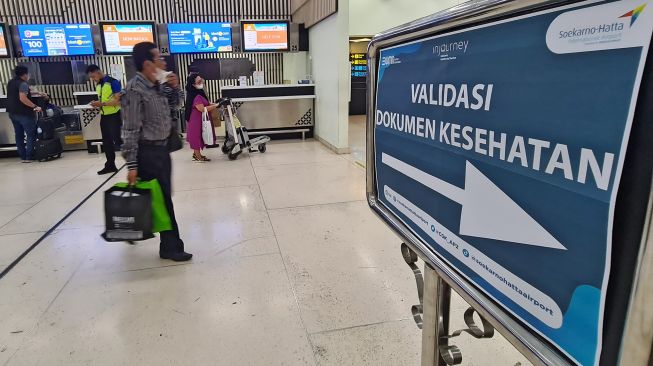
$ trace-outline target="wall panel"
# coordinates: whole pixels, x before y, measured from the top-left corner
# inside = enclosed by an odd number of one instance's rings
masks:
[[[108,1],[86,0],[0,0],[0,21],[10,25],[40,23],[70,23],[74,22],[96,24],[102,20],[152,20],[158,23],[187,22],[237,22],[243,19],[290,19],[290,0],[114,0]],[[190,63],[196,58],[248,58],[255,64],[257,69],[265,72],[266,83],[283,83],[283,58],[281,53],[225,53],[204,55],[176,55],[175,59],[183,84]],[[63,86],[40,86],[39,88],[49,93],[57,104],[64,106],[74,104],[72,92],[93,90],[91,83],[87,85]],[[98,57],[86,57],[48,58],[49,62],[74,59],[97,64],[108,72],[110,64],[123,64],[123,58],[114,56],[102,56]],[[11,77],[11,71],[19,59],[1,59],[0,64],[0,88],[5,94],[6,84]],[[211,81],[207,83],[212,98],[217,98],[219,86],[234,85],[236,80],[228,81]],[[25,59],[20,60],[39,61],[39,59]]]
[[[309,28],[323,20],[338,11],[338,0],[291,0],[292,10],[292,20],[296,23],[303,23],[308,28]]]

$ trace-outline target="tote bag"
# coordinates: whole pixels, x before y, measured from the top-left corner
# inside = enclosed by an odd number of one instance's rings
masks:
[[[165,231],[172,230],[172,222],[165,204],[165,200],[158,180],[154,179],[149,181],[143,181],[139,180],[134,187],[140,190],[148,191],[150,193],[151,201],[151,211],[152,221],[151,231],[154,233]],[[129,189],[128,184],[126,183],[117,183],[114,187],[121,189]]]
[[[114,186],[105,192],[104,202],[105,204],[105,223],[106,231],[101,235],[105,240],[110,242],[123,241],[137,241],[149,239],[153,237],[152,228],[152,206],[151,194],[150,190],[131,187],[127,187],[123,188]]]
[[[215,145],[214,136],[214,130],[213,123],[209,114],[206,108],[202,114],[202,138],[205,145],[210,146]]]

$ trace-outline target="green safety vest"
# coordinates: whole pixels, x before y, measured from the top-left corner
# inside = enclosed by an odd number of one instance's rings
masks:
[[[96,91],[98,95],[100,102],[109,102],[112,98],[113,93],[112,88],[110,82],[105,82],[96,86]],[[110,115],[118,113],[120,110],[120,106],[102,106],[101,111],[102,115]]]

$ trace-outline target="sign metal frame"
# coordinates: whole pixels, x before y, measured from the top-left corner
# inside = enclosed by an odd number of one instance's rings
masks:
[[[370,207],[428,266],[432,267],[436,275],[455,291],[510,342],[513,346],[535,365],[547,365],[564,366],[575,364],[541,337],[510,315],[479,289],[446,263],[391,212],[380,203],[376,179],[376,155],[374,139],[377,76],[380,50],[454,30],[550,8],[581,2],[581,0],[482,0],[468,2],[376,35],[368,47],[368,73],[367,153],[367,199]],[[619,365],[644,366],[650,361],[653,338],[653,307],[647,306],[653,299],[653,228],[651,219],[653,210],[653,184],[649,189],[648,204],[633,283],[633,289],[629,303],[623,334],[619,335],[622,340],[619,352]],[[424,348],[422,352],[433,352]]]

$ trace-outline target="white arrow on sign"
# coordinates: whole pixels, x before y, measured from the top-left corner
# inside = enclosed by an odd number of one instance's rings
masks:
[[[467,160],[466,165],[465,188],[463,189],[428,174],[387,154],[382,153],[382,163],[435,191],[453,201],[462,205],[460,225],[460,234],[470,236],[525,244],[543,247],[566,250],[564,246],[499,188]]]

